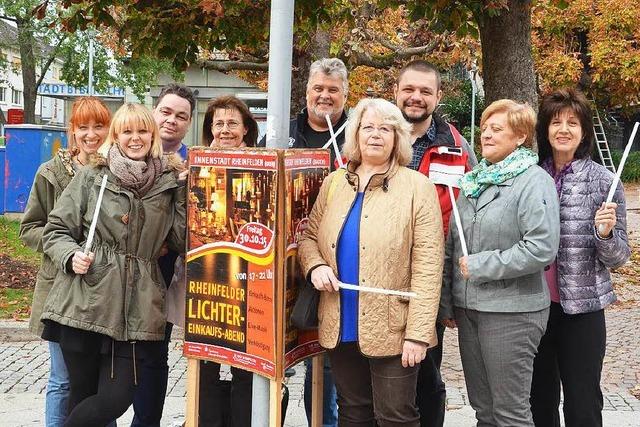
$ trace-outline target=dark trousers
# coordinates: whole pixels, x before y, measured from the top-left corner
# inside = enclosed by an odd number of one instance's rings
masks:
[[[199,403],[200,411],[199,415],[200,427],[251,427],[252,395],[252,389],[253,373],[231,366],[232,377],[230,390],[220,378],[220,364],[213,362],[206,362],[200,361],[200,398]]]
[[[535,425],[539,427],[560,427],[559,402],[561,384],[564,398],[563,406],[564,420],[567,427],[583,427],[602,426],[603,397],[600,386],[601,373],[606,346],[606,328],[604,310],[589,313],[572,315],[565,314],[559,303],[552,303],[546,332],[541,341],[534,362],[534,369],[530,401]]]
[[[338,412],[338,426],[343,427],[370,426],[387,427],[419,427],[419,415],[415,403],[418,366],[403,368],[400,356],[380,358],[369,358],[361,354],[356,343],[342,343],[328,352],[337,390]]]
[[[142,359],[137,366],[138,370],[138,386],[135,392],[133,404],[135,415],[130,427],[160,427],[167,388],[169,367],[168,366],[168,353],[173,324],[167,322],[165,330],[165,337],[163,344],[162,351],[152,357]]]
[[[173,324],[167,323],[165,331],[165,337],[163,351],[154,358],[150,358],[141,362],[138,385],[134,398],[134,418],[130,427],[160,427],[167,388],[169,367],[168,366],[168,352]],[[165,284],[169,288],[174,272],[174,267],[179,254],[169,249],[168,253],[158,259],[158,264]]]
[[[417,393],[416,402],[420,415],[420,427],[442,427],[444,423],[446,399],[446,388],[441,376],[440,371],[442,356],[442,350],[443,338],[445,327],[438,322],[436,329],[438,341],[438,345],[428,350],[427,355],[420,365],[417,382]]]
[[[104,427],[123,414],[132,403],[134,391],[134,376],[133,359],[122,357],[114,357],[110,354],[91,353],[68,351],[63,348],[62,352],[69,375],[70,384],[69,413],[63,427],[84,427],[89,426]]]

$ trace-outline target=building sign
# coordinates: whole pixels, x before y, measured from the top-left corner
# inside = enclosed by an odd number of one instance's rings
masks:
[[[23,124],[24,122],[24,109],[11,108],[7,110],[7,124]]]
[[[68,97],[89,96],[89,91],[86,86],[79,87],[63,84],[42,83],[38,88],[37,94],[43,96],[63,96]],[[125,88],[109,87],[106,92],[94,93],[95,96],[106,98],[125,98]]]

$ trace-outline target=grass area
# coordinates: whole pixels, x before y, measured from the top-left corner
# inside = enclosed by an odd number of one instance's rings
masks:
[[[5,254],[14,259],[25,262],[37,267],[40,263],[40,254],[25,246],[21,241],[19,237],[19,221],[10,221],[0,215],[0,254]]]
[[[41,255],[25,246],[19,238],[19,222],[9,220],[0,215],[0,254],[3,258],[0,263],[0,319],[26,320],[29,316],[35,282],[35,273],[40,264]]]
[[[0,288],[0,319],[4,319],[25,320],[29,318],[32,299],[33,289],[22,289]]]

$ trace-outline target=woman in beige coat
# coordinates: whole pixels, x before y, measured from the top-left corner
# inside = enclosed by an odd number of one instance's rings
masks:
[[[364,99],[351,111],[343,152],[349,160],[346,170],[334,171],[324,182],[310,216],[309,226],[300,242],[299,257],[305,275],[321,293],[318,316],[320,344],[327,349],[334,375],[338,394],[339,425],[419,426],[419,416],[415,403],[416,383],[419,364],[428,349],[436,344],[435,324],[439,301],[443,258],[443,235],[440,209],[435,187],[425,176],[405,167],[411,158],[410,127],[396,106],[382,99]],[[414,292],[412,297],[339,289],[342,282],[387,291]]]

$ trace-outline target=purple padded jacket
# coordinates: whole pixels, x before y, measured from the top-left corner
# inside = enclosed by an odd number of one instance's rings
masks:
[[[613,200],[619,205],[616,211],[617,221],[611,237],[607,239],[601,239],[596,233],[594,222],[595,213],[606,199],[614,175],[605,168],[589,159],[579,159],[572,163],[572,171],[564,176],[560,198],[560,244],[557,257],[558,275],[558,285],[563,311],[568,314],[575,314],[593,312],[602,309],[617,299],[613,291],[609,270],[625,263],[631,257],[626,230],[626,208],[623,187],[619,182]]]

